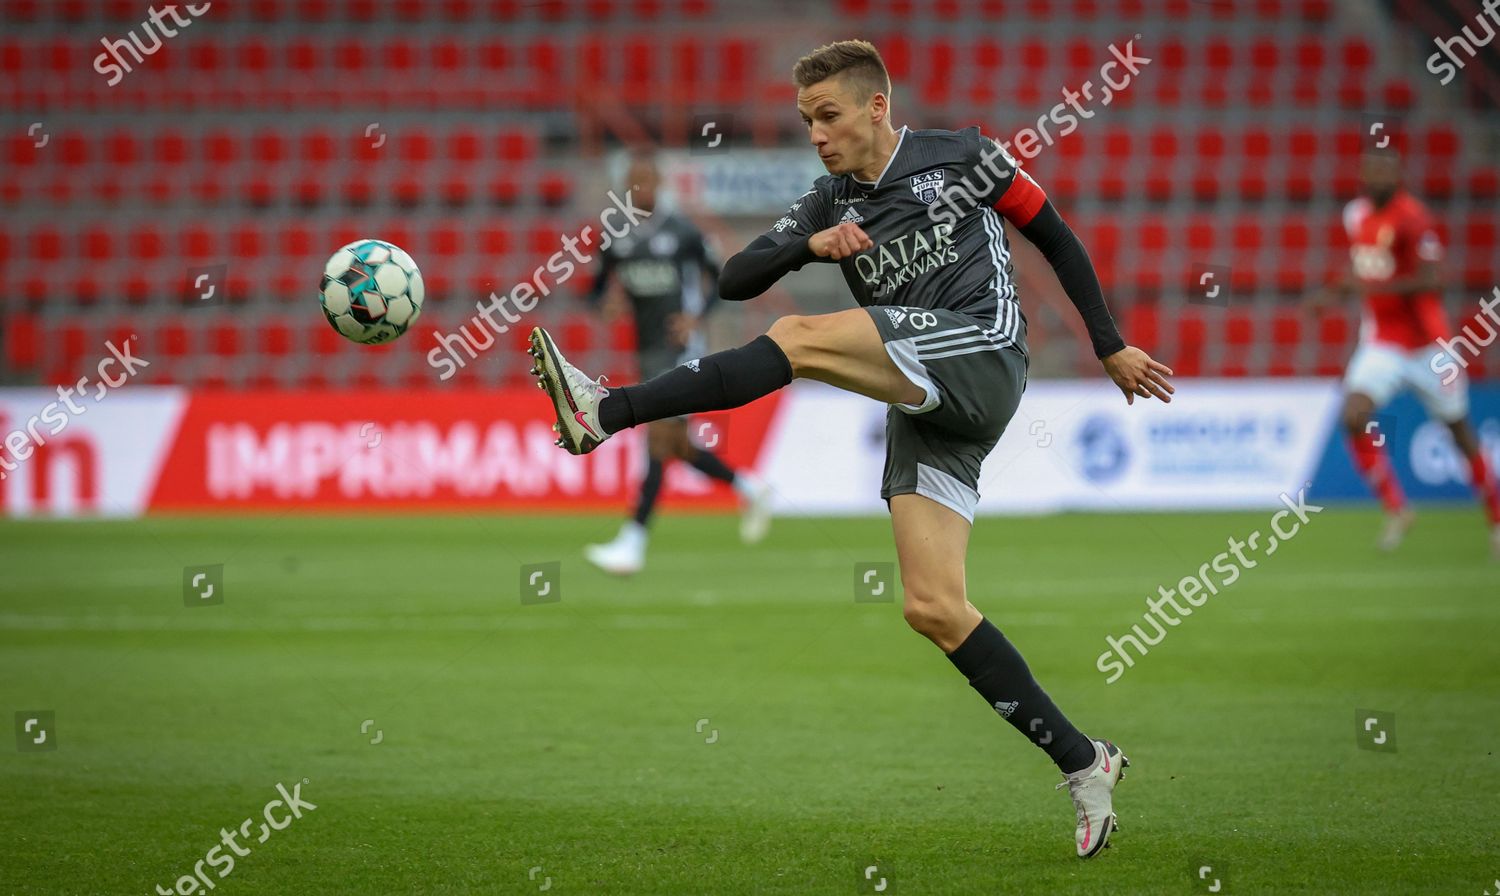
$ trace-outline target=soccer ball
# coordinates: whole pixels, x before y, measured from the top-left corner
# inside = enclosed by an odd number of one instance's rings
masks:
[[[360,344],[379,344],[389,342],[403,334],[420,313],[424,297],[424,284],[419,270],[409,254],[390,243],[373,239],[362,239],[342,247],[328,260],[320,286],[320,301],[327,320],[342,335]]]

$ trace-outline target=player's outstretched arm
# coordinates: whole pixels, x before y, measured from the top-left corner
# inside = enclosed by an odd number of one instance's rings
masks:
[[[1173,371],[1139,349],[1127,345],[1119,333],[1105,303],[1097,274],[1081,242],[1055,209],[1042,191],[1028,176],[1019,173],[996,206],[1048,260],[1070,300],[1083,318],[1097,358],[1131,404],[1136,396],[1169,402],[1175,390],[1168,379]]]

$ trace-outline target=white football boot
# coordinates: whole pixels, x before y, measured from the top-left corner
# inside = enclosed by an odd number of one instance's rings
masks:
[[[609,543],[587,545],[584,551],[585,557],[591,564],[608,573],[623,576],[632,575],[643,570],[648,537],[646,529],[634,520],[628,520],[623,524],[617,537]]]
[[[598,421],[598,407],[600,400],[611,393],[603,384],[604,376],[594,381],[566,361],[547,332],[538,326],[531,332],[529,353],[536,359],[530,373],[538,377],[538,384],[551,398],[557,417],[554,429],[560,435],[556,444],[575,455],[587,454],[608,438]]]
[[[753,545],[763,540],[768,533],[771,522],[771,508],[770,504],[772,492],[770,485],[758,477],[741,472],[736,477],[735,485],[742,504],[742,511],[740,527],[740,536],[744,544]]]
[[[1415,518],[1415,514],[1411,509],[1407,508],[1395,513],[1387,513],[1386,521],[1377,542],[1377,548],[1383,552],[1391,552],[1396,550],[1402,543]]]
[[[1112,809],[1112,793],[1130,762],[1112,742],[1095,740],[1096,758],[1094,763],[1086,769],[1067,775],[1057,788],[1067,787],[1076,810],[1077,822],[1075,837],[1077,855],[1081,858],[1091,858],[1108,846],[1111,833],[1118,828],[1116,816]]]

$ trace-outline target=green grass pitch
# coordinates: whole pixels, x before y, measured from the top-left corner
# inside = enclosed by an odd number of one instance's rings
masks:
[[[729,516],[663,516],[646,573],[620,582],[586,568],[579,546],[612,536],[617,521],[603,517],[164,518],[135,523],[0,523],[0,709],[7,726],[17,711],[53,711],[52,752],[21,752],[21,739],[0,741],[0,893],[153,893],[190,874],[227,829],[254,817],[248,849],[225,878],[203,866],[220,893],[865,893],[884,877],[886,893],[1197,893],[1220,879],[1220,893],[1485,893],[1500,876],[1500,566],[1488,560],[1481,516],[1472,508],[1427,509],[1398,555],[1374,553],[1375,512],[1333,507],[1175,628],[1114,685],[1094,667],[1106,635],[1127,632],[1158,584],[1174,582],[1268,520],[1268,513],[982,518],[969,555],[970,598],[1017,643],[1058,704],[1089,733],[1114,739],[1134,762],[1115,799],[1122,830],[1098,860],[1073,857],[1071,807],[1047,759],[987,708],[936,650],[905,627],[897,604],[854,601],[854,564],[894,561],[887,520],[781,519],[764,545],[742,549]],[[183,567],[223,562],[222,605],[183,606]],[[318,807],[256,843],[262,807],[301,781],[301,798]],[[521,603],[520,564],[560,560],[559,602]],[[1393,712],[1394,753],[1358,748],[1356,711]]]

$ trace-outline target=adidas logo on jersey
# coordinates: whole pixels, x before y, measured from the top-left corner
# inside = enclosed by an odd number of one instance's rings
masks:
[[[848,207],[840,220],[840,223],[860,223],[864,220],[862,216],[853,205]]]
[[[686,366],[696,373],[700,372],[700,358],[694,358],[685,363]]]
[[[1014,701],[1006,702],[996,701],[993,705],[997,712],[1004,718],[1009,718],[1019,706],[1019,701]]]
[[[907,316],[906,312],[894,307],[888,307],[884,309],[890,320],[893,327],[899,327]]]

